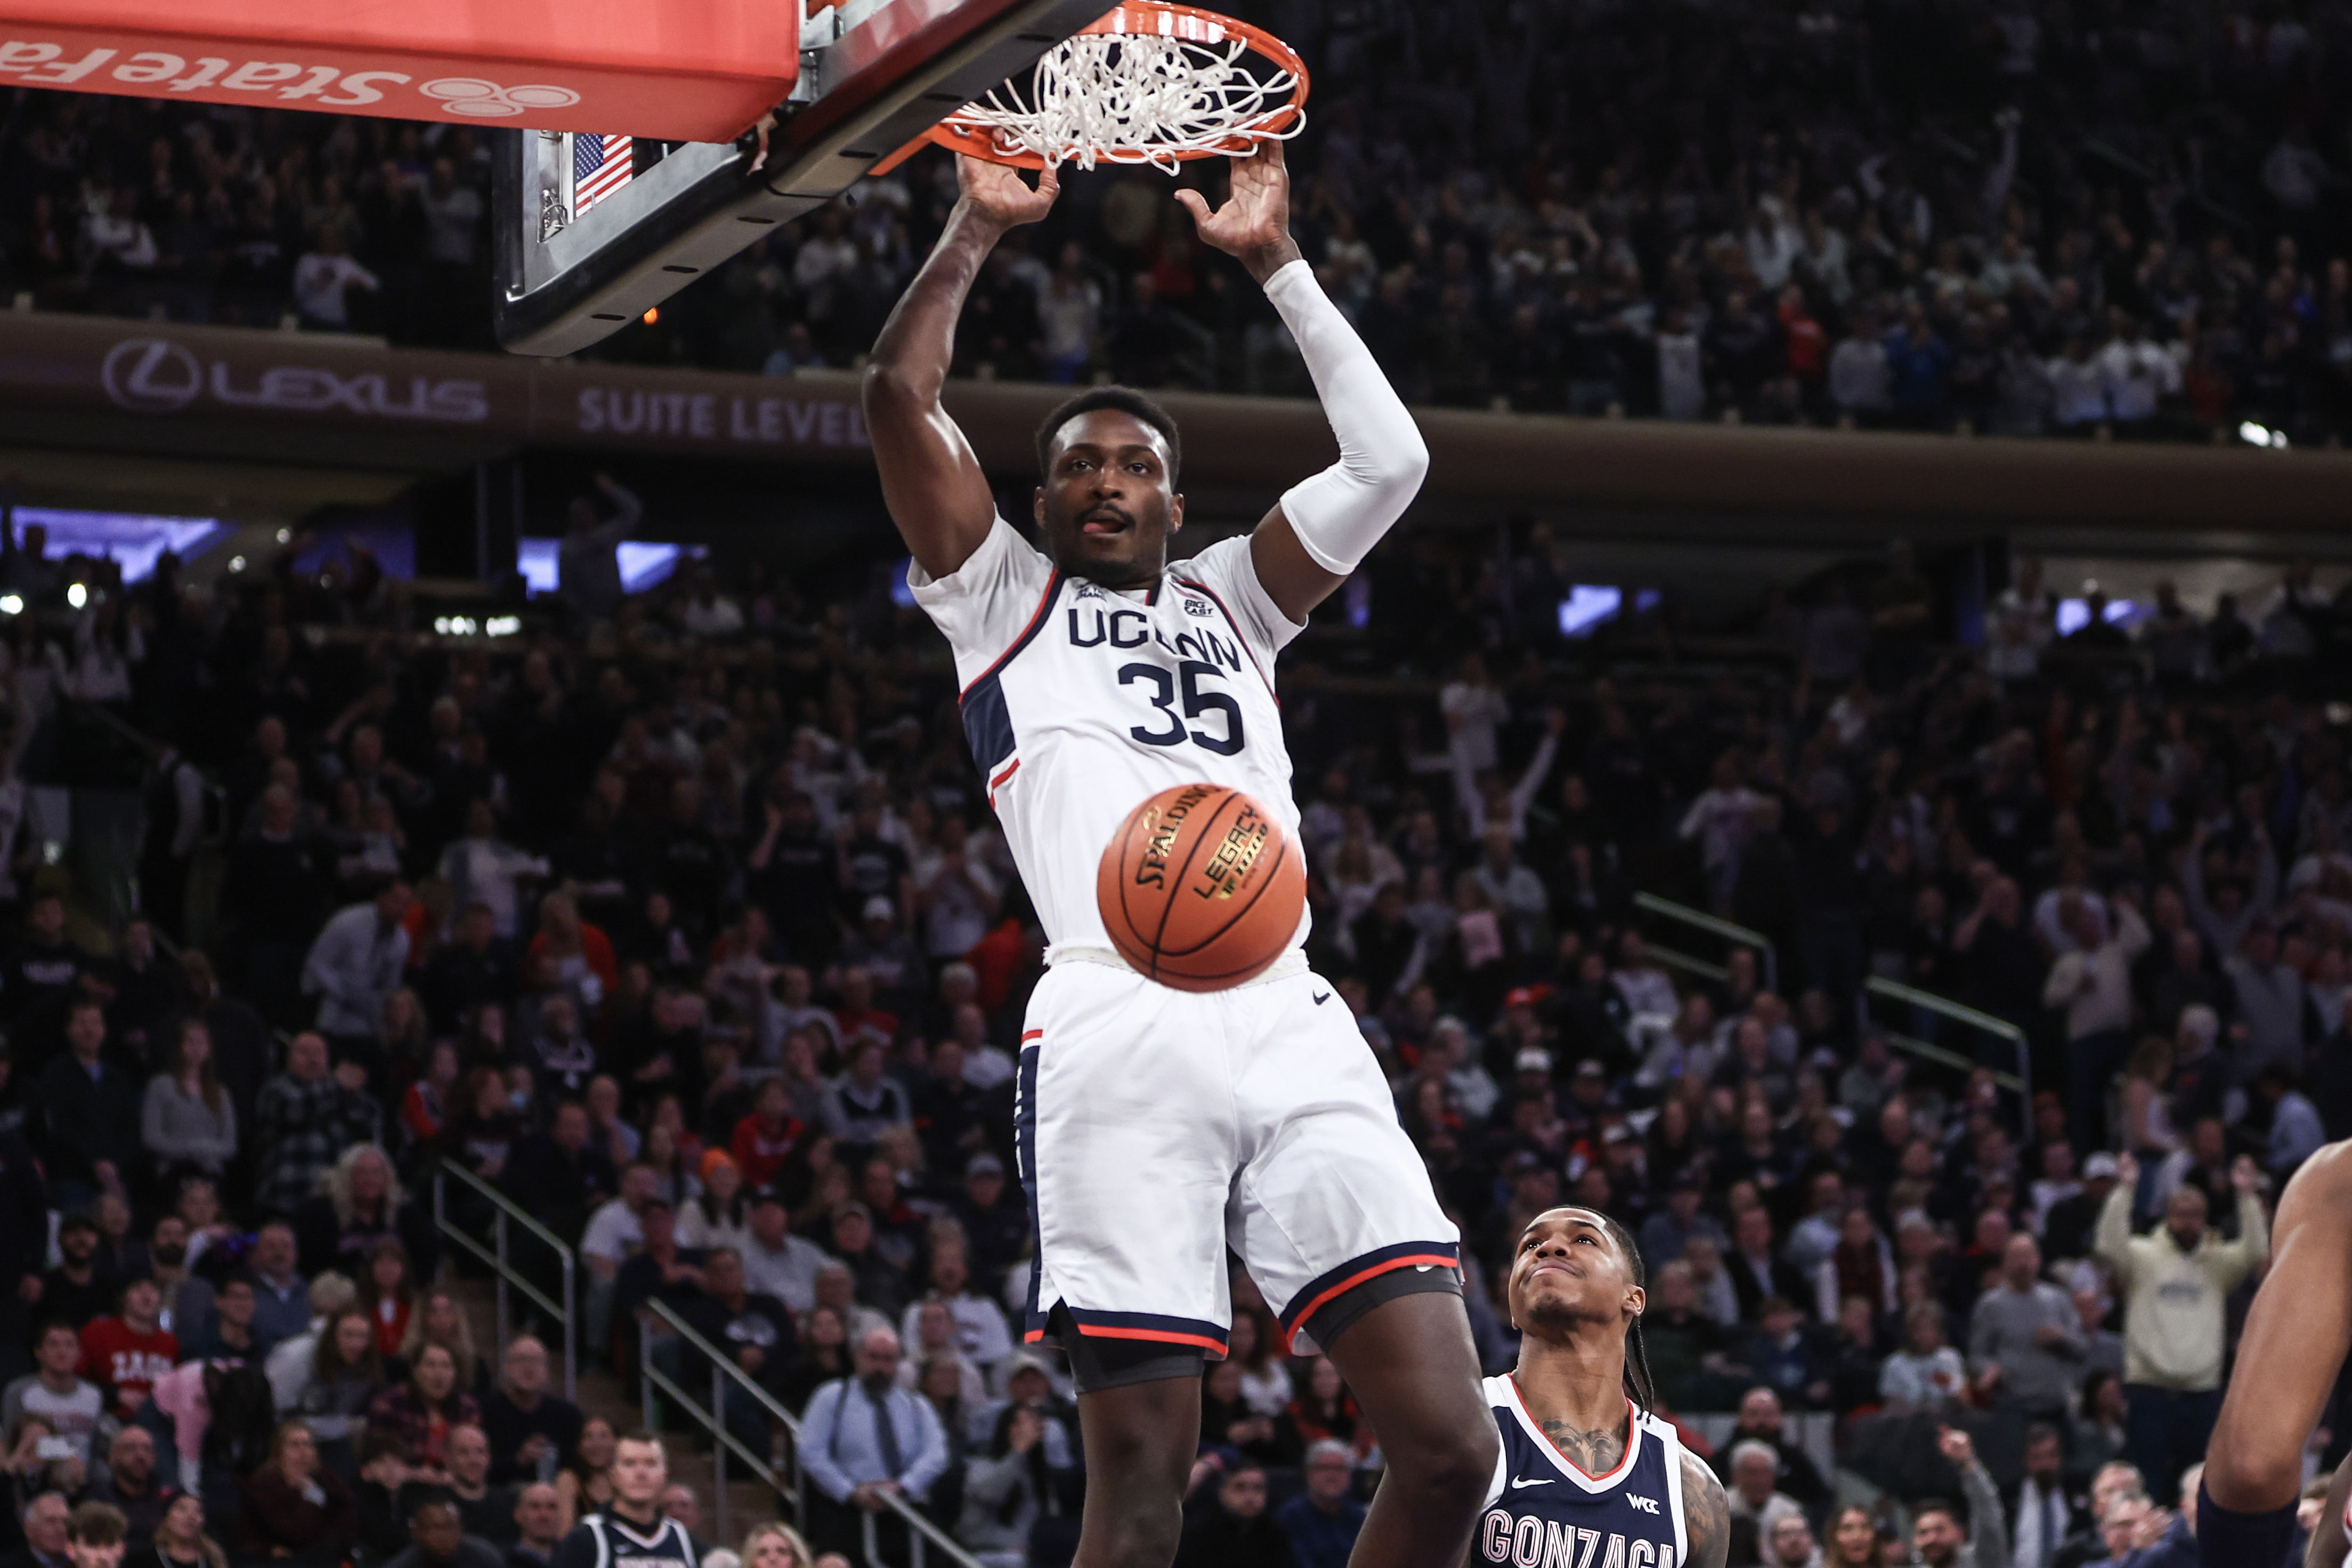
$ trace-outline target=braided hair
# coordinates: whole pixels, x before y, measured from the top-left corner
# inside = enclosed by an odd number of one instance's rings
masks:
[[[1625,1343],[1623,1380],[1627,1395],[1643,1414],[1652,1413],[1655,1405],[1655,1384],[1647,1361],[1641,1319],[1638,1315],[1628,1324]],[[1599,1215],[1604,1228],[1623,1257],[1634,1285],[1646,1289],[1646,1269],[1634,1236],[1616,1218],[1604,1213]]]

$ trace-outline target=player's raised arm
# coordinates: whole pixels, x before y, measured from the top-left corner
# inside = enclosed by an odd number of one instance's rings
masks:
[[[1205,241],[1241,260],[1261,285],[1297,341],[1341,450],[1339,463],[1289,489],[1253,536],[1252,558],[1263,587],[1286,615],[1300,622],[1347,578],[1402,514],[1419,489],[1428,465],[1428,452],[1412,418],[1352,326],[1323,292],[1287,230],[1287,176],[1280,141],[1268,141],[1232,164],[1232,193],[1214,212],[1195,191],[1178,192]]]
[[[916,561],[934,579],[954,573],[986,538],[995,515],[992,490],[968,442],[940,404],[940,393],[951,362],[955,328],[969,290],[991,249],[1008,229],[1043,218],[1058,192],[1055,172],[1045,170],[1034,189],[1011,167],[960,157],[958,170],[961,196],[937,244],[879,333],[862,381],[863,404],[888,509]]]

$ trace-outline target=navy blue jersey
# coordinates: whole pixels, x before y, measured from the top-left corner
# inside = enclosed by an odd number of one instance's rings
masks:
[[[1500,1454],[1485,1513],[1475,1535],[1471,1561],[1528,1568],[1680,1568],[1688,1554],[1681,1483],[1681,1447],[1670,1424],[1634,1409],[1626,1454],[1616,1469],[1603,1477],[1590,1476],[1566,1457],[1528,1415],[1513,1376],[1486,1378],[1484,1387],[1500,1432]]]

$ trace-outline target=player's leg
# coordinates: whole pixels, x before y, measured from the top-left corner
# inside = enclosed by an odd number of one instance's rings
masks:
[[[1052,1336],[1070,1353],[1087,1475],[1077,1568],[1167,1568],[1178,1546],[1186,1486],[1198,1448],[1201,1375],[1206,1354],[1223,1353],[1230,1316],[1223,1214],[1234,1165],[1229,1090],[1221,1054],[1198,1048],[1214,1030],[1200,999],[1174,996],[1124,970],[1071,962],[1052,968],[1031,1002],[1021,1068],[1019,1120],[1024,1173],[1034,1206],[1039,1264],[1029,1332]]]
[[[2235,1365],[2206,1452],[2205,1493],[2225,1529],[2231,1516],[2272,1514],[2293,1508],[2300,1482],[2303,1451],[2352,1341],[2352,1141],[2328,1145],[2304,1164],[2282,1196],[2274,1227],[2271,1266],[2248,1315]]]
[[[1350,1558],[1350,1568],[1431,1568],[1452,1562],[1467,1539],[1494,1478],[1499,1439],[1481,1390],[1481,1372],[1462,1300],[1458,1293],[1419,1292],[1396,1296],[1373,1307],[1346,1327],[1326,1349],[1380,1438],[1388,1467]]]
[[[1234,1075],[1244,1160],[1229,1213],[1228,1234],[1288,1334],[1328,1352],[1378,1435],[1389,1469],[1351,1560],[1356,1568],[1439,1568],[1459,1553],[1493,1478],[1499,1441],[1480,1386],[1480,1372],[1459,1287],[1457,1234],[1439,1206],[1422,1160],[1399,1125],[1389,1089],[1352,1019],[1321,977],[1308,974],[1224,994],[1221,1001],[1249,1019]]]
[[[1177,1552],[1182,1523],[1182,1503],[1199,1445],[1201,1395],[1197,1364],[1193,1375],[1166,1377],[1082,1393],[1077,1396],[1087,1472],[1087,1495],[1074,1568],[1167,1568]]]

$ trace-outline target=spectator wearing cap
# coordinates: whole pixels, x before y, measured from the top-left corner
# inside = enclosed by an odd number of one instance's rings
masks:
[[[845,966],[861,968],[869,977],[878,998],[902,1011],[919,1001],[925,968],[916,945],[903,928],[891,898],[877,894],[865,899],[860,911],[860,925],[844,939],[839,959]]]
[[[961,1190],[950,1200],[947,1209],[963,1233],[974,1278],[984,1291],[992,1294],[1010,1269],[1024,1256],[1028,1241],[1028,1219],[1024,1199],[1013,1193],[1002,1161],[992,1153],[975,1155],[965,1166]]]
[[[69,1211],[60,1222],[57,1239],[59,1262],[42,1278],[38,1304],[44,1316],[79,1326],[110,1310],[119,1295],[119,1284],[100,1262],[100,1232],[94,1218],[86,1209]]]
[[[1364,1505],[1351,1496],[1355,1456],[1347,1444],[1324,1438],[1309,1446],[1305,1458],[1305,1490],[1276,1509],[1275,1521],[1288,1542],[1296,1568],[1345,1568],[1367,1514]]]
[[[780,1299],[747,1289],[740,1256],[731,1248],[722,1246],[708,1253],[701,1269],[700,1288],[679,1303],[680,1314],[693,1331],[731,1358],[734,1367],[772,1395],[780,1396],[799,1344],[792,1313]],[[771,1422],[765,1407],[730,1378],[722,1388],[723,1416],[728,1429],[751,1452],[764,1456],[771,1450]],[[698,1392],[711,1387],[711,1366],[700,1354],[690,1351],[682,1335],[659,1339],[653,1347],[655,1362],[685,1387]]]
[[[2044,1219],[2042,1239],[2046,1255],[2054,1260],[2067,1260],[2087,1259],[2092,1255],[2098,1217],[2117,1179],[2118,1162],[2113,1154],[2099,1150],[2083,1162],[2081,1191],[2052,1204]]]

